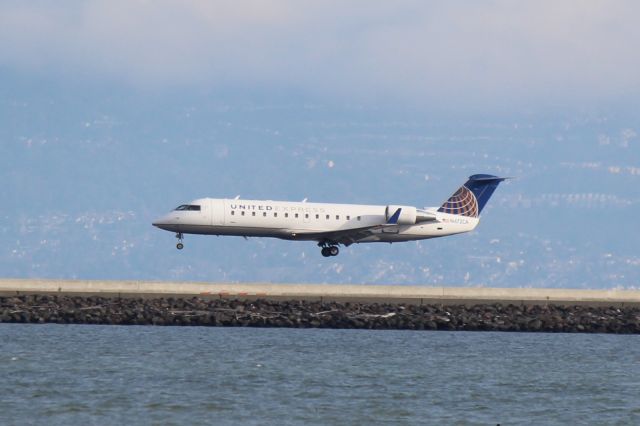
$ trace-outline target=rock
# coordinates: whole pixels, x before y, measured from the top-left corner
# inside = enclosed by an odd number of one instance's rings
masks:
[[[528,323],[528,329],[532,331],[539,331],[543,325],[541,320],[540,319],[536,319]]]
[[[328,328],[447,330],[530,331],[623,333],[640,333],[640,308],[632,307],[619,308],[605,307],[538,305],[527,306],[492,304],[482,304],[469,307],[462,305],[399,305],[375,303],[325,303],[299,301],[239,300],[199,298],[115,298],[54,295],[50,296],[29,295],[16,297],[0,297],[0,322],[103,324],[174,325]]]

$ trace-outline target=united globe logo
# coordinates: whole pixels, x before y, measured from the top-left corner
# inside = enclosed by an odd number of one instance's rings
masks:
[[[440,212],[477,218],[479,215],[479,210],[477,201],[475,196],[469,189],[462,185],[438,210]]]

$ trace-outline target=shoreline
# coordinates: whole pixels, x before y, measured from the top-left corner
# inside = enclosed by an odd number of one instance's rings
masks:
[[[146,298],[167,297],[197,297],[217,299],[265,300],[296,300],[330,302],[428,304],[464,304],[468,306],[499,303],[503,304],[536,305],[542,304],[600,306],[640,306],[640,291],[612,289],[602,290],[583,290],[548,288],[515,288],[407,286],[403,285],[303,284],[241,283],[173,282],[143,281],[71,280],[29,279],[0,279],[0,296],[16,296],[34,294],[116,297],[142,297]]]
[[[297,300],[241,300],[229,298],[177,297],[137,297],[59,295],[0,296],[0,323],[36,323],[126,325],[307,328],[403,330],[494,331],[640,334],[640,307],[591,306],[579,305],[570,306],[550,304],[544,305],[488,303],[471,305],[461,304],[425,304],[341,302],[328,302]]]

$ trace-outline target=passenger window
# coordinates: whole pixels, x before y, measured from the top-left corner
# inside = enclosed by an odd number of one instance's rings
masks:
[[[361,216],[357,216],[357,220],[360,221],[361,220]]]
[[[308,220],[309,216],[308,214],[307,214],[305,214],[305,218],[307,218]]]
[[[267,213],[265,212],[263,212],[263,217],[266,217],[267,215]]]
[[[285,218],[288,218],[289,214],[288,216],[288,213],[285,213]]]
[[[336,220],[339,220],[339,215],[336,215]]]
[[[298,213],[295,213],[295,218],[298,218],[299,214],[298,216]]]
[[[241,211],[241,216],[244,216],[245,215],[245,211]]]
[[[326,217],[327,220],[330,219],[330,215],[327,214]]]
[[[252,216],[256,216],[256,212],[254,212],[256,211],[252,212]]]
[[[350,217],[348,214],[346,217],[347,222],[349,219],[350,221]]]
[[[277,217],[277,212],[274,212],[274,217]]]
[[[317,219],[319,219],[319,214],[316,214],[315,217]]]
[[[233,209],[231,212],[231,215],[235,215],[235,211]]]

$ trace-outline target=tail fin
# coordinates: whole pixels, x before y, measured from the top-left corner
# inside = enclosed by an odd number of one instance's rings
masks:
[[[483,174],[477,174],[469,177],[469,180],[454,193],[437,211],[441,212],[472,217],[478,217],[499,183],[506,179],[495,176]]]

